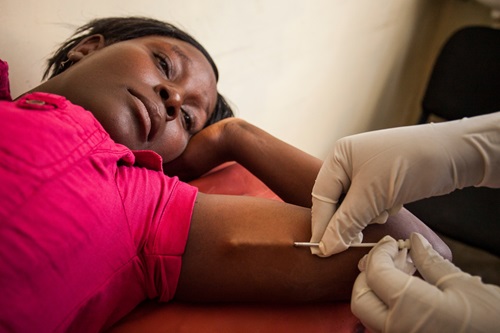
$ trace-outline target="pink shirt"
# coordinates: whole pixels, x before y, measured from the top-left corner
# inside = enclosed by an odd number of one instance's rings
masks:
[[[110,326],[146,298],[156,298],[161,301],[169,301],[175,293],[181,266],[181,258],[187,239],[197,189],[164,175],[161,169],[161,158],[152,151],[134,151],[113,142],[91,113],[59,96],[41,93],[29,94],[12,103],[8,89],[7,64],[0,62],[0,331],[29,332],[95,332]]]

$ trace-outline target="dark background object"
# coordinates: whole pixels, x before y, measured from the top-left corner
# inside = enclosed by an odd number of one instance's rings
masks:
[[[446,121],[469,117],[500,111],[500,30],[483,26],[468,26],[460,29],[453,33],[443,46],[435,62],[422,102],[422,111],[420,123],[424,123],[436,117],[440,121]],[[471,187],[455,191],[447,195],[425,199],[406,205],[406,208],[436,231],[451,238],[487,251],[500,257],[500,189],[480,188]]]

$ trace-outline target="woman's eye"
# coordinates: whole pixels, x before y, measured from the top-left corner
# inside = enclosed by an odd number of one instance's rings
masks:
[[[169,62],[166,57],[160,55],[156,55],[157,61],[158,61],[158,65],[168,78],[170,75],[170,69]]]
[[[192,129],[193,121],[191,117],[188,113],[183,110],[181,111],[183,116],[185,125],[187,130],[190,131]]]

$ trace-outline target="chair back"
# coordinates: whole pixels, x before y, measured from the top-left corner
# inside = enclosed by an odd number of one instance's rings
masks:
[[[428,119],[429,115],[433,114],[445,120],[452,120],[500,111],[500,30],[483,26],[469,26],[456,31],[446,42],[442,48],[435,62],[422,103],[422,115],[419,123],[425,123]]]

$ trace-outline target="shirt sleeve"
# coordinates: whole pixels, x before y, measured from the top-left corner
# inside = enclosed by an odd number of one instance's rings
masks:
[[[157,298],[161,301],[168,301],[174,297],[181,269],[182,257],[187,241],[193,209],[197,193],[197,188],[179,181],[176,177],[172,178],[165,176],[162,172],[139,167],[121,167],[119,171],[119,184],[131,234],[137,247],[137,253],[141,257],[143,266],[144,287],[148,298]]]
[[[10,92],[10,86],[8,74],[9,68],[8,63],[0,59],[0,100],[5,100],[10,101],[12,100]]]

